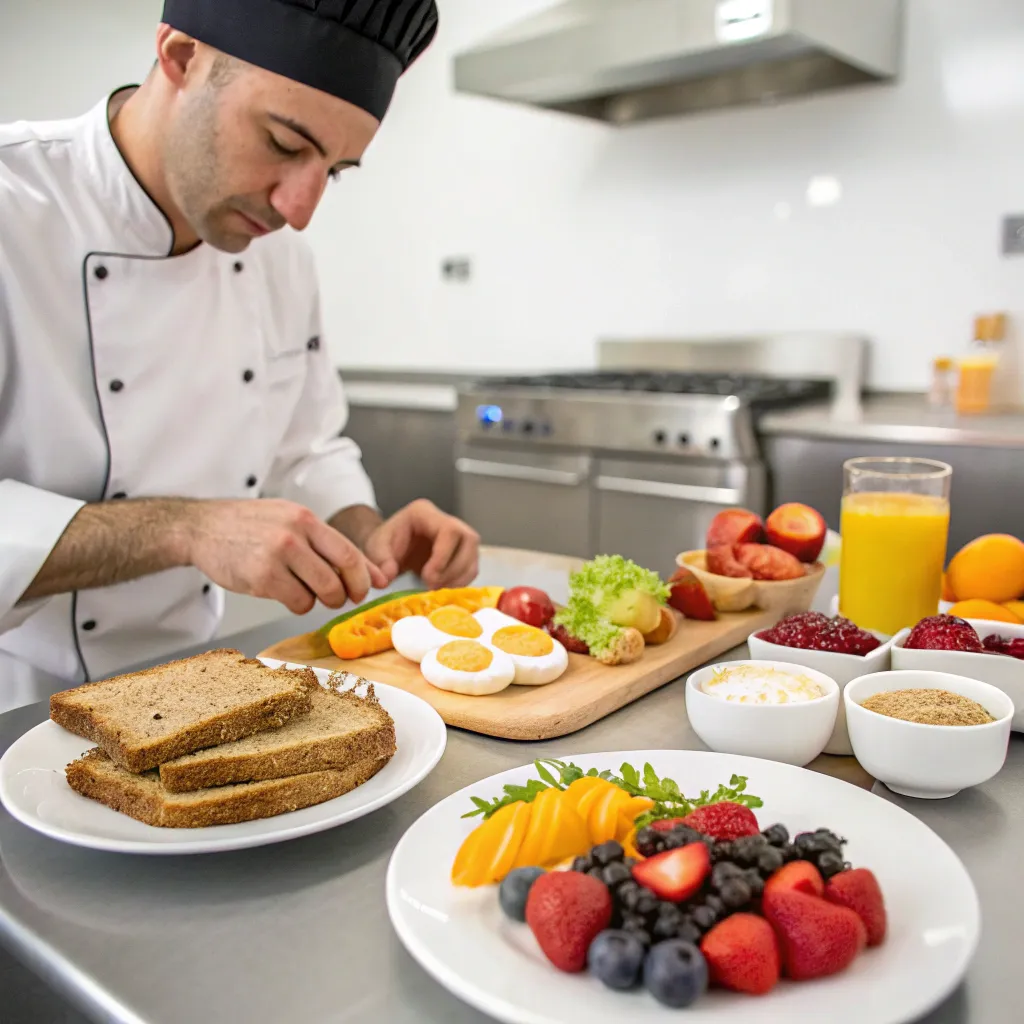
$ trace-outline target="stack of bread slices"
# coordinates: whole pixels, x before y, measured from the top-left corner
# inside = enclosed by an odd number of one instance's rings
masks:
[[[56,724],[98,745],[66,768],[67,782],[79,793],[153,826],[184,828],[212,826],[263,818],[317,804],[345,794],[370,779],[388,763],[396,749],[394,722],[369,687],[365,697],[348,690],[322,687],[311,669],[273,669],[234,650],[223,649],[61,692],[50,698],[50,717]]]

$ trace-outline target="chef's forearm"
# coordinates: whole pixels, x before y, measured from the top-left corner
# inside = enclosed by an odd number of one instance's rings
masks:
[[[190,562],[187,526],[197,502],[183,499],[139,499],[85,505],[72,520],[32,582],[19,600],[19,604],[64,593],[118,584],[168,569],[186,565]]]
[[[362,550],[369,536],[381,525],[383,521],[378,511],[368,506],[362,505],[355,505],[337,512],[329,520],[329,525],[344,535]]]

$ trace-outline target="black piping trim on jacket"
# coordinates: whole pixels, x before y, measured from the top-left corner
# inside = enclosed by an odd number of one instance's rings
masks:
[[[133,259],[147,261],[162,261],[171,257],[171,252],[166,256],[150,256],[93,251],[86,253],[82,263],[82,281],[83,297],[90,365],[98,414],[105,451],[105,467],[100,499],[105,496],[109,485],[112,467],[112,453],[109,433],[104,414],[102,397],[97,373],[94,340],[88,289],[88,277],[89,261],[94,257],[100,258]],[[77,611],[78,590],[72,592],[71,609],[72,637],[85,682],[90,682],[91,678],[82,650],[78,634]]]

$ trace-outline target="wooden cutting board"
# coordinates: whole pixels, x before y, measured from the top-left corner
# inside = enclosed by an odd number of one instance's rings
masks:
[[[491,736],[520,740],[540,740],[563,736],[580,729],[746,641],[750,633],[775,623],[776,613],[757,611],[726,615],[714,622],[680,621],[675,635],[664,645],[647,647],[641,660],[631,665],[608,667],[587,656],[570,654],[570,667],[558,681],[541,687],[511,686],[497,694],[477,697],[456,694],[435,688],[424,680],[417,667],[392,650],[369,658],[344,662],[324,650],[325,641],[312,633],[285,640],[260,653],[264,657],[347,672],[404,689],[432,704],[447,724]]]

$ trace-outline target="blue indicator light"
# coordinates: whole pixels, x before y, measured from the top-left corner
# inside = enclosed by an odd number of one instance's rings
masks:
[[[480,423],[486,426],[500,423],[503,418],[503,413],[501,407],[494,405],[483,405],[478,407],[477,412],[478,419]]]

